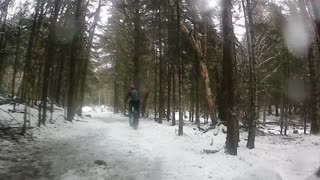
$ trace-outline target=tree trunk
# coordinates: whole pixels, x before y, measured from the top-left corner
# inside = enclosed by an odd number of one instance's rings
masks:
[[[303,104],[303,112],[304,128],[304,134],[307,134],[307,124],[308,112],[309,98],[308,96],[304,99]],[[306,87],[308,86],[306,86],[307,82],[307,68],[308,69],[306,65],[305,64],[304,68],[306,71],[304,74],[303,81],[304,79],[303,83],[304,81],[304,93],[307,94],[307,90],[308,91]]]
[[[177,18],[176,16],[177,21],[176,26],[177,33],[176,46],[176,55],[178,62],[177,61],[178,69],[178,98],[179,116],[179,128],[178,135],[181,136],[183,135],[183,117],[182,98],[182,89],[183,84],[182,66],[181,49],[181,45],[180,26],[180,0],[176,0],[176,12]]]
[[[207,67],[204,61],[205,53],[207,53],[203,51],[202,46],[199,40],[195,36],[193,32],[190,32],[182,23],[180,24],[181,30],[181,31],[188,35],[192,44],[193,48],[197,54],[200,67],[201,75],[201,76],[204,80],[205,84],[205,92],[207,97],[206,97],[209,109],[210,109],[210,115],[212,120],[212,124],[216,126],[217,122],[215,115],[215,109],[214,105],[215,105],[212,95],[212,91],[210,85],[210,81]]]
[[[311,89],[310,107],[311,109],[311,134],[319,134],[320,132],[320,130],[318,120],[318,94],[317,90],[318,92],[317,86],[318,88],[317,81],[316,72],[314,59],[312,50],[310,47],[308,55],[309,69],[310,73]]]
[[[265,99],[263,106],[263,126],[267,125],[266,124],[266,119],[267,111],[266,113],[267,109],[267,97],[263,98]]]
[[[142,117],[146,117],[146,112],[147,104],[149,96],[149,89],[147,89],[144,96],[142,103],[141,111],[141,115]]]
[[[57,86],[55,94],[55,102],[57,102],[59,104],[64,104],[60,102],[61,96],[61,91],[63,83],[63,76],[65,65],[66,57],[65,59],[66,53],[66,49],[67,49],[69,48],[63,46],[62,45],[63,49],[59,58],[59,63],[58,67],[59,67],[57,82]]]
[[[276,113],[275,116],[278,117],[279,117],[279,106],[278,99],[275,105],[275,109]]]
[[[76,74],[76,61],[80,59],[80,55],[79,55],[81,51],[82,45],[83,25],[81,21],[82,21],[83,11],[83,0],[78,0],[74,3],[76,3],[76,8],[74,22],[74,27],[79,27],[75,29],[75,30],[72,42],[72,46],[70,60],[69,82],[68,98],[67,117],[67,121],[72,121],[74,117],[76,109],[76,98],[77,90],[75,74]]]
[[[164,72],[165,64],[162,57],[162,35],[161,30],[162,26],[161,19],[161,0],[159,0],[158,3],[158,21],[159,25],[158,30],[158,39],[159,45],[158,43],[159,51],[159,116],[158,123],[162,123],[162,121],[165,116],[165,112],[164,103],[165,99],[164,92]]]
[[[18,28],[17,39],[15,53],[15,58],[13,68],[14,68],[13,73],[12,80],[12,84],[11,84],[12,86],[11,97],[13,101],[15,94],[15,86],[17,70],[18,62],[20,58],[19,54],[20,50],[21,34],[21,18],[19,21]],[[14,102],[14,104],[17,104],[15,102]],[[15,105],[14,106],[14,110],[15,109]]]
[[[171,121],[170,120],[171,110],[171,105],[170,107],[171,103],[171,76],[172,78],[171,73],[171,68],[169,66],[171,65],[168,65],[168,76],[167,81],[168,85],[167,94],[167,115],[166,113],[167,122]]]
[[[286,61],[285,78],[285,87],[286,91],[285,102],[286,105],[285,110],[285,124],[284,135],[287,135],[288,123],[288,118],[290,117],[288,117],[290,109],[288,96],[289,90],[289,84],[290,70],[289,57],[288,50],[286,50]]]
[[[314,15],[315,19],[314,20],[315,22],[316,32],[318,36],[319,39],[320,37],[320,18],[319,20],[320,16],[320,5],[319,1],[315,0],[311,0],[312,8]]]
[[[26,132],[27,122],[28,121],[27,116],[28,113],[27,110],[28,105],[27,107],[27,101],[24,106],[24,114],[23,119],[24,119],[21,133],[23,136]]]
[[[47,53],[46,59],[44,67],[43,77],[42,96],[42,100],[43,110],[41,123],[44,124],[46,123],[47,102],[48,93],[48,89],[50,80],[49,81],[50,68],[53,72],[52,66],[55,60],[56,48],[56,24],[58,17],[60,0],[55,0],[54,5],[54,11],[51,17],[49,28],[48,36],[48,40],[46,53]],[[51,76],[52,78],[53,74],[52,72]]]
[[[158,73],[157,68],[158,70],[157,66],[158,68],[157,63],[156,52],[155,52],[156,50],[154,49],[154,72],[155,70],[154,79],[154,120],[157,121],[157,93],[158,95],[157,91],[158,87],[157,88],[158,83],[157,82],[158,78],[156,77],[158,77]]]
[[[53,66],[55,66],[54,64],[51,69],[50,79],[49,92],[49,96],[51,100],[50,107],[50,118],[49,120],[52,124],[53,120],[54,106],[55,103],[54,100],[54,91],[56,87],[56,81],[54,81],[57,69]]]
[[[1,89],[3,73],[5,64],[6,45],[6,35],[7,21],[8,9],[10,1],[11,0],[4,0],[3,5],[0,10],[1,15],[0,18],[0,24],[1,26],[0,33],[1,31],[0,36],[0,87]]]
[[[269,102],[268,107],[268,114],[269,116],[272,115],[272,107],[271,102]],[[270,101],[270,100],[269,99],[269,101]]]
[[[119,79],[119,69],[120,69],[118,61],[115,61],[115,65],[114,80],[114,113],[119,113],[119,81],[118,83]]]
[[[195,50],[195,56],[194,69],[194,76],[193,74],[195,81],[195,92],[194,96],[195,102],[195,122],[197,127],[200,127],[200,82],[198,77],[200,77],[200,67],[199,58],[202,58],[198,56],[200,55]],[[193,25],[194,27],[193,33],[195,34],[195,39],[197,38],[196,35],[198,32],[197,24],[194,23]]]
[[[153,54],[154,68],[153,66],[154,72],[154,98],[153,96],[154,102],[154,121],[157,122],[157,98],[158,80],[158,72],[157,59],[156,42],[156,23],[153,24],[152,35],[152,46]],[[153,21],[156,22],[156,13],[154,9],[153,14]]]
[[[284,110],[285,110],[285,118],[284,131],[284,135],[287,135],[288,123],[288,109],[289,107],[287,103],[286,106]]]
[[[250,96],[250,114],[248,124],[248,135],[247,148],[252,149],[255,147],[255,133],[256,129],[257,111],[257,97],[256,92],[257,94],[256,86],[257,82],[256,81],[256,68],[255,47],[255,37],[253,17],[253,6],[252,8],[253,2],[250,0],[246,0],[246,7],[244,1],[245,0],[242,0],[242,1],[244,12],[246,28],[247,40],[249,52],[250,72],[250,88],[249,92]]]
[[[191,76],[191,84],[190,101],[190,115],[189,120],[192,122],[194,122],[194,116],[195,112],[194,110],[196,97],[195,93],[196,94],[195,84],[197,79],[198,79],[196,75],[196,73],[194,69],[196,69],[195,61],[194,61],[193,65],[195,68],[193,68]]]
[[[200,72],[199,63],[197,60],[195,63],[195,78],[196,76],[195,81],[196,81],[195,84],[195,90],[196,88],[195,98],[196,114],[195,112],[196,123],[197,127],[200,127],[200,104],[199,87],[199,78],[196,78],[200,76]],[[197,58],[198,58],[197,54],[196,57]]]
[[[280,112],[280,134],[282,135],[283,134],[283,130],[284,118],[284,106],[285,108],[284,103],[284,94],[283,92],[281,97]]]
[[[172,126],[175,126],[176,124],[176,115],[175,117],[176,109],[176,72],[175,68],[176,70],[176,66],[177,65],[173,64],[172,69],[172,79],[171,77],[172,81]]]
[[[27,107],[29,104],[30,100],[29,94],[30,90],[29,90],[31,78],[30,77],[30,69],[32,58],[33,51],[34,41],[37,35],[36,34],[36,29],[38,16],[39,12],[40,2],[42,0],[38,0],[36,4],[35,10],[35,14],[33,19],[31,33],[28,42],[26,56],[25,58],[24,71],[22,83],[22,87],[21,94],[22,100],[25,104],[24,121],[23,125],[22,134],[24,134],[26,130],[27,112]]]
[[[217,93],[216,97],[218,106],[219,119],[220,118],[221,120],[226,118],[223,116],[225,115],[223,103],[223,97],[222,86],[221,79],[219,77],[219,73],[217,69],[216,71],[216,75],[215,73],[217,85],[216,89]]]
[[[87,73],[90,59],[91,50],[95,33],[96,28],[100,19],[101,2],[101,0],[99,0],[97,9],[94,16],[94,22],[92,27],[91,29],[90,27],[91,31],[89,31],[89,36],[87,44],[86,56],[84,60],[83,66],[81,67],[82,73],[81,72],[82,77],[80,80],[80,107],[78,113],[79,116],[82,117],[82,108],[84,104],[85,89]]]
[[[30,86],[30,82],[32,81],[30,75],[30,68],[32,61],[33,49],[35,45],[35,39],[37,39],[39,35],[37,32],[37,24],[39,13],[40,4],[41,0],[38,0],[36,4],[35,11],[35,13],[33,17],[32,25],[30,35],[28,39],[28,43],[25,57],[25,61],[24,65],[23,74],[22,80],[19,88],[19,92],[22,102],[27,102],[27,95],[29,95],[31,87]]]
[[[140,88],[140,81],[139,77],[140,65],[140,60],[141,56],[140,49],[141,37],[140,39],[141,34],[140,27],[141,29],[140,16],[140,7],[139,9],[140,4],[140,0],[135,0],[134,3],[134,42],[133,67],[133,79],[135,87],[138,89]]]
[[[310,75],[311,89],[310,107],[311,109],[311,134],[318,134],[320,133],[320,129],[318,119],[318,110],[319,112],[318,105],[318,81],[316,67],[316,63],[313,50],[313,43],[310,43],[308,49],[307,56],[309,68]],[[312,31],[311,29],[312,25],[310,24],[310,20],[305,6],[305,2],[303,0],[299,0],[299,6],[302,14],[302,18],[304,19],[306,29],[309,35],[309,39],[313,42],[311,38]],[[317,11],[315,12],[318,13],[317,8],[313,7],[313,9]],[[314,1],[313,5],[315,5]],[[315,25],[318,26],[318,24]]]
[[[224,117],[225,117],[224,121],[227,122],[227,126],[226,149],[228,154],[233,155],[237,155],[238,140],[237,119],[235,118],[234,103],[234,83],[233,78],[234,72],[234,36],[232,18],[232,4],[231,0],[224,0],[223,3],[222,19],[223,29],[223,78],[222,87],[224,100],[223,105],[224,105],[225,113]]]
[[[303,112],[304,127],[304,134],[307,134],[307,124],[308,110],[308,103],[307,102],[309,101],[305,100],[304,102],[303,109],[304,114]]]
[[[38,124],[39,128],[41,126],[42,114],[42,107],[41,102],[38,106]],[[38,73],[37,71],[39,78],[38,77],[37,87],[41,88],[41,78],[43,66],[39,64]]]
[[[40,117],[41,111],[40,113],[41,109],[42,87],[42,81],[43,77],[42,74],[43,64],[43,59],[45,60],[46,58],[45,56],[43,57],[42,54],[37,51],[35,51],[39,48],[41,49],[43,45],[38,43],[41,36],[41,28],[43,24],[43,20],[45,15],[45,7],[46,1],[42,0],[40,3],[39,8],[39,12],[37,18],[36,27],[35,32],[34,45],[33,44],[35,50],[33,53],[32,59],[32,63],[30,64],[35,64],[35,66],[32,66],[32,70],[35,67],[37,74],[38,72],[38,77],[35,76],[32,80],[30,90],[31,88],[31,99],[30,97],[31,103],[31,107],[33,107],[33,105],[37,105],[37,102],[40,101],[39,106],[39,123],[41,123],[41,115]]]
[[[175,24],[174,18],[174,14],[172,10],[173,9],[169,7],[168,10],[168,32],[167,37],[168,35],[168,53],[167,72],[168,72],[167,79],[167,88],[168,86],[167,93],[167,117],[166,117],[168,122],[170,121],[171,109],[171,100],[172,82],[171,80],[172,76],[172,70],[174,50],[174,36],[173,36]],[[170,4],[170,0],[168,0],[168,4]]]
[[[288,114],[291,115],[292,115],[292,112],[293,106],[289,105],[288,108]]]

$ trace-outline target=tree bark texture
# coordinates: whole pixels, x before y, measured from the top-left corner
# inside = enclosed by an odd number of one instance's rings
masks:
[[[224,100],[223,103],[225,111],[224,120],[227,124],[226,150],[228,154],[233,155],[237,155],[238,140],[237,119],[235,118],[234,101],[234,83],[233,78],[234,72],[234,36],[232,18],[232,4],[231,0],[224,0],[222,5],[223,7],[222,15],[223,31],[223,75],[222,88]]]

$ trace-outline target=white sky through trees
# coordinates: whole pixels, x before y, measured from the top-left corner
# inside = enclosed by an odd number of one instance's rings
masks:
[[[245,32],[244,23],[243,12],[240,12],[239,9],[242,11],[242,7],[234,7],[233,22],[234,20],[234,28],[235,34],[239,39],[243,38],[243,36]],[[27,2],[29,3],[28,8],[31,10],[26,12],[30,15],[33,13],[34,6],[36,1],[34,0],[13,0],[14,4],[9,10],[9,16],[11,16],[20,10],[22,5],[23,7],[26,2]],[[108,18],[111,16],[109,12],[110,6],[109,1],[103,1],[104,5],[102,6],[101,13],[100,18],[101,16],[100,23],[98,24],[105,25],[108,23]],[[209,4],[204,7],[208,7],[207,11],[213,10],[217,8],[219,8],[221,0],[208,0]],[[214,22],[217,28],[217,30],[220,30],[221,25],[220,23],[219,16],[215,17]],[[98,2],[92,2],[92,6],[93,5],[90,9],[90,11],[95,11],[98,4]],[[283,4],[284,0],[269,0],[269,2],[271,2],[284,5]],[[98,28],[96,33],[101,34],[102,34],[104,30]]]
[[[242,16],[241,12],[237,12],[238,10],[238,8],[234,8],[235,12],[239,14],[241,18],[237,20],[234,20],[235,26],[234,25],[235,31],[235,33],[238,38],[241,38],[244,33],[245,33],[245,29],[243,28],[244,24],[243,15]],[[9,9],[9,15],[13,15],[14,14],[21,9],[20,7],[24,5],[27,1],[28,2],[30,3],[29,8],[32,9],[35,2],[34,0],[14,0],[14,6]],[[102,8],[101,16],[101,20],[100,23],[104,25],[107,24],[108,19],[110,16],[109,10],[110,6],[108,5],[108,1],[104,1],[105,5]],[[208,0],[208,4],[209,3],[207,7],[212,10],[220,6],[220,1],[222,0]],[[284,0],[270,0],[270,2],[280,3]],[[220,26],[217,20],[215,22],[218,28]],[[33,13],[33,10],[27,12],[32,13]],[[102,31],[98,31],[99,34]],[[95,10],[93,6],[93,11]]]

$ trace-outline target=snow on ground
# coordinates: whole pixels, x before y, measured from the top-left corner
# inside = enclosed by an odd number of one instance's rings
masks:
[[[9,112],[13,110],[13,105],[9,104],[5,104],[0,106],[0,111],[1,123],[15,127],[21,127],[23,123],[23,121],[25,106],[21,104],[16,104],[15,112]],[[47,111],[47,118],[48,123],[53,123],[59,120],[63,119],[64,113],[63,108],[62,108],[55,105],[53,107],[54,113],[52,113],[52,118],[50,111]],[[36,127],[38,123],[38,109],[36,108],[27,108],[28,115],[28,119],[30,119],[30,126],[32,127]]]
[[[125,130],[126,123],[122,123],[123,130],[116,128],[111,128],[110,136],[118,142],[122,142],[129,145],[131,144],[139,146],[135,151],[143,156],[153,159],[160,159],[165,170],[162,174],[163,179],[231,179],[242,174],[247,170],[257,167],[264,168],[273,169],[279,173],[285,179],[302,179],[309,176],[320,164],[319,137],[309,136],[305,138],[299,135],[291,137],[269,136],[257,137],[256,149],[250,150],[245,148],[245,143],[246,134],[242,133],[239,151],[239,155],[235,157],[225,155],[223,148],[225,140],[225,134],[220,134],[214,137],[212,133],[204,134],[194,130],[192,127],[185,127],[185,136],[181,137],[176,136],[177,127],[173,127],[165,125],[158,125],[151,121],[143,121],[140,128],[137,132]],[[205,149],[220,150],[217,154],[209,155],[200,152]],[[117,123],[121,123],[122,118],[112,115],[112,119],[119,119]],[[123,151],[130,149],[130,146],[122,146]],[[134,142],[130,139],[134,136]]]
[[[128,119],[121,115],[116,115],[110,112],[105,112],[105,108],[86,108],[85,114],[89,113],[93,117],[71,123],[59,120],[54,124],[50,124],[46,127],[32,130],[34,139],[22,143],[23,145],[0,139],[0,147],[7,146],[6,150],[0,149],[0,177],[7,177],[4,179],[47,179],[78,180],[130,179],[135,180],[152,179],[181,179],[185,180],[212,179],[216,180],[223,179],[268,179],[273,180],[283,179],[298,180],[305,179],[313,174],[320,165],[320,138],[316,136],[304,135],[295,135],[285,136],[269,135],[256,137],[256,148],[251,150],[246,149],[246,133],[241,133],[241,138],[238,156],[227,156],[224,151],[225,135],[221,132],[215,137],[213,131],[202,133],[187,123],[184,129],[185,135],[181,137],[177,136],[177,126],[173,127],[168,123],[158,124],[149,119],[141,119],[139,129],[135,130],[129,127]],[[203,150],[219,150],[214,154],[206,154]],[[11,156],[10,160],[3,158]],[[19,156],[18,160],[15,156]]]

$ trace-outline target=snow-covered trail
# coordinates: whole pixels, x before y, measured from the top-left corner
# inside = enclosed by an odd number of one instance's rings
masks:
[[[320,164],[319,137],[295,136],[297,137],[261,136],[257,137],[256,149],[250,150],[245,148],[244,134],[242,134],[238,156],[229,156],[224,153],[223,148],[225,137],[224,133],[214,137],[211,132],[203,134],[191,127],[185,126],[185,136],[176,136],[176,128],[165,124],[160,125],[148,119],[141,119],[138,131],[130,128],[126,117],[108,112],[102,113],[93,113],[91,118],[83,121],[54,128],[49,128],[39,132],[37,141],[34,145],[25,147],[30,151],[29,157],[10,168],[10,173],[3,179],[24,180],[47,180],[110,180],[136,180],[181,179],[186,180],[209,179],[223,179],[230,180],[238,177],[255,168],[265,168],[277,171],[285,179],[296,180],[305,179],[313,173]],[[220,151],[214,154],[205,154],[200,152],[204,149],[212,149]],[[264,177],[271,180],[269,171],[261,171],[269,173]],[[98,165],[95,161],[101,161],[103,165]]]
[[[40,143],[32,148],[39,150],[31,154],[32,158],[26,161],[22,161],[18,166],[11,168],[12,173],[6,179],[18,180],[39,179],[66,179],[64,180],[91,179],[93,180],[100,179],[161,179],[162,170],[161,161],[158,159],[149,159],[142,154],[136,152],[140,150],[134,138],[139,136],[139,132],[129,128],[126,118],[114,118],[111,113],[105,113],[96,116],[86,122],[80,122],[70,127],[58,130],[58,132],[48,132],[40,138]],[[95,161],[101,161],[107,163],[100,165],[96,164]],[[121,138],[112,138],[117,136]]]

